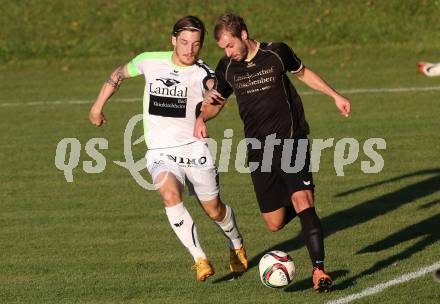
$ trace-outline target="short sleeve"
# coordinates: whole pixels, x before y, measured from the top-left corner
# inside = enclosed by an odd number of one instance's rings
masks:
[[[130,77],[134,77],[143,74],[142,68],[141,67],[140,62],[145,59],[149,57],[148,52],[143,52],[145,53],[140,54],[131,60],[127,65],[128,73]]]
[[[198,66],[202,68],[202,80],[203,90],[208,90],[207,82],[212,79],[213,80],[215,81],[215,74],[213,70],[205,63],[200,59],[198,59],[196,63]]]
[[[221,59],[218,64],[215,71],[216,85],[215,87],[218,92],[225,98],[227,98],[232,94],[233,90],[229,83],[227,82],[226,77],[227,64],[225,60]]]
[[[279,48],[277,53],[278,53],[281,58],[281,59],[286,70],[293,73],[297,73],[302,70],[303,66],[303,65],[301,61],[288,45],[284,43],[280,43]]]

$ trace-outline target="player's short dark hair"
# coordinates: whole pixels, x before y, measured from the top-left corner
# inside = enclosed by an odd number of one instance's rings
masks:
[[[200,41],[201,45],[203,44],[205,32],[205,26],[204,24],[198,17],[189,15],[178,20],[174,25],[172,33],[173,36],[176,37],[180,34],[179,33],[185,30],[191,31],[195,31],[200,32]]]
[[[227,12],[222,15],[218,17],[214,29],[214,38],[218,41],[222,32],[227,30],[234,37],[240,38],[243,30],[248,34],[248,30],[243,18],[240,16],[232,12]]]

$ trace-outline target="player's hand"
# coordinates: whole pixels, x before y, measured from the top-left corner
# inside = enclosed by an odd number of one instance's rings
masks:
[[[206,124],[203,119],[204,118],[198,117],[196,120],[194,131],[194,137],[202,139],[208,137]]]
[[[203,102],[208,104],[215,105],[221,105],[225,102],[225,98],[217,91],[214,89],[210,89],[212,90],[209,90],[205,93]]]
[[[348,117],[350,113],[351,105],[349,99],[341,95],[339,95],[334,98],[335,103],[337,107],[340,111],[341,115]]]
[[[101,111],[92,108],[89,114],[89,119],[92,124],[97,126],[101,126],[101,125],[106,123],[107,121],[105,118],[104,113]]]

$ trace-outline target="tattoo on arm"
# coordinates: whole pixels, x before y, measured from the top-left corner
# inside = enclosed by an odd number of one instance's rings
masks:
[[[114,81],[110,76],[106,81],[106,83],[115,88],[118,88],[119,85],[117,81]]]
[[[115,91],[118,90],[118,89],[122,82],[126,77],[124,75],[124,66],[126,65],[121,65],[116,69],[106,81],[106,83],[115,88]]]

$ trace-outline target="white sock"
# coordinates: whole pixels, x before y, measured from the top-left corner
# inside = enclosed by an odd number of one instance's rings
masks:
[[[225,204],[226,210],[226,214],[223,220],[219,222],[215,221],[215,222],[220,228],[223,232],[226,237],[227,237],[228,245],[231,249],[238,249],[242,247],[243,243],[242,237],[240,233],[236,224],[235,217],[233,211],[231,207]]]
[[[171,226],[175,233],[178,237],[181,242],[188,250],[193,257],[196,262],[197,258],[201,258],[205,259],[207,258],[199,243],[197,234],[197,230],[191,216],[187,210],[182,202],[172,207],[165,207],[166,213]]]

